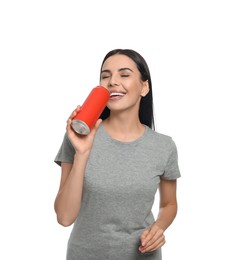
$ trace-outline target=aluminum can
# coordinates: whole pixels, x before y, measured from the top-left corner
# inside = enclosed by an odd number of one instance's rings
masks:
[[[75,132],[82,135],[86,135],[90,133],[91,130],[94,126],[96,122],[106,106],[107,103],[110,97],[110,93],[109,90],[102,86],[98,86],[94,88],[93,88],[86,99],[82,105],[80,110],[77,114],[73,119],[71,125]]]

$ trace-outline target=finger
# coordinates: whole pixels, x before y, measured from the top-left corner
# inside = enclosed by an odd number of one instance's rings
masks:
[[[77,136],[77,134],[73,128],[72,125],[72,120],[70,117],[67,121],[66,130],[68,134],[68,136]]]
[[[101,125],[102,119],[98,119],[95,125],[91,131],[91,135],[95,135],[96,132],[99,127],[100,123]]]
[[[72,136],[73,137],[78,135],[76,133],[72,127],[71,123],[72,121],[73,120],[69,119],[67,121],[66,131],[69,138],[71,141]]]
[[[66,130],[70,130],[68,129],[71,128],[71,124],[72,120],[69,118],[68,118],[66,126]]]
[[[162,247],[166,242],[164,238],[159,238],[161,239],[156,240],[154,243],[149,246],[145,248],[142,248],[142,250],[140,250],[142,253],[151,252],[156,250]]]
[[[164,238],[163,230],[159,229],[158,230],[154,228],[154,229],[150,231],[155,233],[154,234],[150,239],[145,245],[144,247],[146,248],[153,244],[154,243],[158,240],[162,239],[163,238]]]
[[[81,107],[79,104],[74,111],[73,111],[69,117],[71,119],[72,119],[76,116],[79,111],[80,111]]]
[[[145,241],[147,240],[145,240],[149,232],[149,228],[145,230],[140,237],[142,247],[143,246],[145,245]]]
[[[154,249],[158,247],[156,246],[159,246],[164,243],[165,239],[164,235],[164,231],[157,226],[156,225],[152,225],[147,236],[146,235],[145,245],[138,249],[142,252],[147,252],[149,250],[156,250]]]
[[[153,228],[149,228],[146,233],[146,235],[144,239],[142,239],[141,244],[144,248],[145,247],[149,241],[153,238],[156,233],[154,229]]]
[[[98,119],[95,125],[95,129],[97,130],[98,129],[100,124],[102,123],[102,119]]]

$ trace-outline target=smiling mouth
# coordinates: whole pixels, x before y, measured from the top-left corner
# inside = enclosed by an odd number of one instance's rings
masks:
[[[110,95],[110,100],[115,100],[113,101],[119,100],[123,97],[124,97],[126,93],[118,92],[111,92]]]
[[[126,93],[118,92],[111,92],[110,94],[110,98],[119,98],[124,96],[125,94]]]

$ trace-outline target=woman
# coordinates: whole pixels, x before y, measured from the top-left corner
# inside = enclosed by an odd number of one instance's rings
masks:
[[[102,63],[100,75],[100,83],[110,91],[110,98],[105,109],[92,130],[87,136],[81,136],[75,133],[71,127],[72,119],[80,109],[80,106],[72,113],[67,122],[67,130],[62,144],[55,160],[61,167],[61,180],[59,189],[55,202],[55,208],[58,222],[65,227],[74,223],[68,244],[67,253],[67,260],[104,260],[161,259],[161,248],[165,243],[164,232],[174,220],[177,212],[176,189],[176,180],[180,175],[177,159],[177,150],[174,142],[171,137],[155,132],[154,128],[152,86],[149,69],[146,62],[140,54],[131,49],[116,49],[107,54]],[[154,219],[151,209],[154,201],[154,197],[158,187],[160,194],[160,205],[158,217]]]

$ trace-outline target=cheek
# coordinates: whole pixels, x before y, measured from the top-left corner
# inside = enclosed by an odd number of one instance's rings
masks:
[[[100,85],[105,86],[105,87],[108,86],[108,79],[101,79],[100,81]]]
[[[135,98],[140,97],[142,93],[142,85],[139,83],[135,83],[137,84],[134,84],[130,90],[131,94],[134,95]]]

